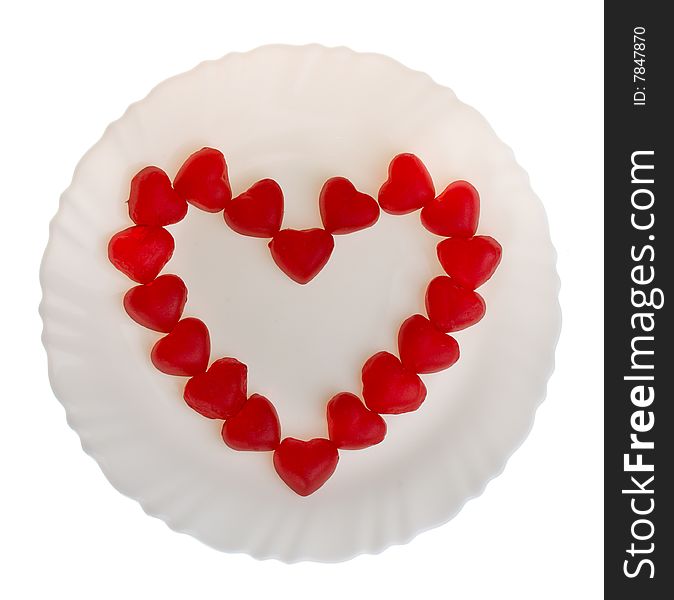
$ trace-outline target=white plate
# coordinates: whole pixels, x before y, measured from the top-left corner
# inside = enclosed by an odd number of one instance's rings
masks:
[[[410,541],[417,533],[445,522],[502,470],[508,457],[527,435],[551,374],[559,329],[558,278],[544,210],[512,154],[475,110],[459,102],[451,91],[383,56],[315,46],[271,46],[205,63],[158,86],[108,128],[99,142],[83,157],[55,217],[42,268],[44,337],[52,385],[84,447],[119,491],[138,500],[146,512],[220,550],[292,560],[337,561]],[[393,155],[412,151],[424,160],[439,190],[454,179],[468,179],[481,191],[482,211],[479,232],[496,237],[505,248],[498,274],[481,289],[489,310],[483,322],[457,335],[462,351],[461,361],[444,373],[424,377],[429,396],[419,412],[388,418],[389,434],[381,445],[362,451],[343,452],[335,475],[315,494],[304,499],[291,492],[274,474],[270,454],[230,451],[219,438],[219,424],[194,414],[181,400],[182,379],[160,374],[149,365],[149,349],[158,336],[130,321],[120,301],[130,282],[106,261],[106,244],[112,233],[130,225],[125,205],[130,177],[148,163],[160,166],[172,176],[189,153],[206,145],[222,149],[228,161],[234,194],[263,177],[277,178],[286,193],[286,227],[320,226],[316,199],[322,182],[330,176],[346,175],[361,189],[375,195]],[[216,216],[190,208],[187,220],[170,228],[176,239],[176,254],[164,271],[182,275],[190,291],[186,314],[204,318],[213,337],[213,357],[236,356],[250,366],[249,390],[267,395],[279,410],[284,434],[305,438],[325,435],[324,403],[337,391],[360,392],[359,369],[368,356],[381,349],[395,352],[396,329],[405,317],[422,310],[425,284],[441,271],[433,248],[439,239],[424,230],[415,214],[399,218],[383,214],[378,224],[366,231],[337,238],[334,256],[310,285],[296,286],[272,264],[265,241],[236,235]]]

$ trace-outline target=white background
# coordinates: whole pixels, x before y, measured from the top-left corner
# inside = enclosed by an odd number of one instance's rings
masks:
[[[0,256],[2,277],[0,461],[1,467],[0,598],[269,598],[381,598],[534,599],[601,598],[603,587],[602,395],[603,225],[603,27],[601,2],[429,2],[303,1],[117,2],[15,2],[0,9],[0,55],[3,91],[0,101]],[[146,516],[137,504],[113,490],[65,422],[63,410],[50,391],[40,337],[38,270],[51,216],[80,156],[100,137],[104,127],[161,80],[206,59],[272,42],[301,43],[316,42],[384,53],[454,89],[459,98],[481,111],[531,175],[532,185],[545,204],[559,258],[563,328],[557,354],[557,368],[531,434],[498,477],[449,524],[423,534],[408,545],[336,565],[259,562],[246,556],[220,554]]]

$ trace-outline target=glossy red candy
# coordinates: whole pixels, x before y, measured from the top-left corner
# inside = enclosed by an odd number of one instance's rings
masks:
[[[345,234],[357,231],[372,226],[377,222],[380,212],[379,206],[372,196],[359,192],[349,180],[343,177],[333,177],[325,182],[321,190],[319,198],[319,207],[322,220],[325,230],[333,234]]]
[[[181,318],[187,298],[187,290],[183,281],[177,275],[162,275],[150,283],[134,287],[127,291],[123,300],[124,307],[128,315],[136,322],[152,330],[168,333],[172,330]]]
[[[193,376],[206,370],[210,354],[210,339],[208,329],[203,322],[195,318],[187,318],[180,321],[169,334],[157,341],[151,350],[151,361],[158,370],[170,375],[183,376]]]
[[[272,403],[261,395],[253,394],[245,403],[241,409],[224,423],[222,430],[222,438],[228,446],[236,450],[247,451],[272,451],[279,445],[281,431],[277,413]]]
[[[382,414],[398,414],[413,411],[419,408],[426,396],[426,389],[423,383],[416,373],[404,367],[398,358],[387,352],[379,352],[371,357],[362,368],[363,398],[368,408],[375,412]]]
[[[426,204],[421,213],[421,222],[428,230],[435,234],[447,237],[470,237],[474,235],[478,226],[480,206],[479,194],[471,184],[465,181],[455,181],[446,187],[437,197]]]
[[[214,362],[206,372],[202,372],[192,377],[185,386],[183,396],[186,403],[194,410],[207,418],[216,419],[226,419],[235,414],[242,406],[246,400],[247,394],[247,366],[233,358],[223,358]]]
[[[274,236],[269,245],[273,259],[279,268],[292,279],[298,283],[305,284],[312,280],[322,269],[328,261],[334,248],[334,240],[331,234],[323,229],[316,228],[303,230],[283,229]]]
[[[490,279],[501,261],[502,249],[499,243],[491,237],[485,236],[476,236],[471,238],[449,238],[439,243],[437,247],[437,255],[444,270],[457,284],[470,289],[475,289]]]
[[[284,204],[283,193],[279,185],[273,179],[264,179],[255,183],[246,191],[231,200],[225,208],[224,219],[231,229],[243,235],[264,238],[272,238],[281,228],[284,210]]]
[[[459,286],[450,277],[438,276],[431,281],[426,292],[426,308],[429,319],[436,328],[444,332],[450,332],[462,330],[480,321],[484,315],[486,310],[485,302],[479,294],[472,290]]]
[[[465,181],[453,182],[436,199],[433,181],[421,160],[412,154],[399,154],[390,162],[387,181],[380,188],[377,200],[358,191],[346,177],[328,178],[321,190],[318,202],[324,229],[282,229],[284,206],[283,191],[273,179],[262,179],[232,200],[225,157],[217,150],[205,147],[189,157],[181,167],[172,186],[167,174],[157,167],[147,167],[132,177],[128,211],[136,225],[114,235],[108,243],[108,257],[115,267],[140,284],[127,291],[122,305],[135,322],[165,334],[151,349],[151,361],[158,370],[170,375],[188,377],[182,394],[187,405],[205,417],[223,420],[221,439],[232,449],[246,451],[273,451],[273,465],[279,476],[295,493],[305,497],[315,492],[333,475],[339,460],[339,449],[357,450],[381,443],[388,429],[381,414],[398,414],[417,410],[426,398],[427,390],[419,375],[445,370],[459,359],[459,345],[449,334],[479,322],[485,313],[485,302],[475,290],[492,276],[501,259],[501,246],[489,236],[475,236],[480,211],[478,191]],[[210,213],[224,210],[224,220],[234,232],[252,237],[271,238],[268,245],[275,264],[296,283],[307,284],[325,267],[334,249],[334,235],[354,232],[375,225],[382,209],[392,214],[405,214],[421,209],[421,222],[431,232],[448,238],[438,244],[437,255],[447,275],[433,278],[426,291],[427,318],[417,314],[403,321],[398,333],[399,358],[387,351],[369,357],[362,369],[362,398],[347,392],[336,394],[326,405],[328,437],[305,441],[293,438],[281,439],[280,419],[272,403],[261,394],[248,395],[247,366],[233,358],[221,358],[208,367],[211,352],[209,330],[200,319],[182,317],[187,298],[186,284],[174,274],[157,277],[174,252],[174,239],[163,227],[180,221],[188,211],[187,202]]]
[[[399,352],[402,364],[407,368],[419,374],[433,373],[449,368],[459,359],[459,346],[455,339],[436,329],[424,316],[416,314],[410,317],[401,325],[398,336]]]
[[[391,161],[388,171],[388,179],[380,188],[378,198],[381,208],[388,213],[397,215],[409,213],[421,208],[435,197],[435,190],[432,179],[426,168],[420,159],[412,154],[399,154]]]
[[[385,437],[387,428],[385,422],[380,415],[368,409],[356,395],[349,393],[341,393],[334,396],[327,405],[327,418],[329,437],[339,449],[362,449],[380,443]]]
[[[115,267],[134,281],[141,283],[148,283],[156,277],[171,257],[174,250],[174,240],[170,233],[163,228],[138,225],[128,228],[113,235],[108,244],[108,256],[110,261]]]
[[[227,204],[231,199],[231,189],[228,177],[228,171],[225,159],[221,152],[212,148],[203,148],[190,156],[181,167],[174,180],[174,188],[181,197],[198,208],[208,212],[218,212],[224,209]]]
[[[162,226],[177,223],[185,217],[188,208],[186,201],[175,192],[168,177],[165,172],[157,167],[149,166],[138,172],[131,180],[128,208],[130,217],[138,225]]]
[[[285,438],[275,451],[273,461],[275,469],[282,480],[296,493],[302,496],[307,496],[313,493],[327,481],[335,471],[339,458],[336,446],[329,440],[321,438],[304,441],[293,438]]]

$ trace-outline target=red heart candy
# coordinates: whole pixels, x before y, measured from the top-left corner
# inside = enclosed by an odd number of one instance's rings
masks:
[[[449,238],[439,243],[437,247],[437,255],[444,270],[457,284],[470,289],[474,289],[485,283],[493,274],[501,261],[502,249],[499,243],[491,237],[485,236],[478,236],[470,238]]]
[[[484,316],[486,309],[485,303],[481,296],[474,291],[460,286],[447,276],[438,276],[431,281],[426,292],[426,308],[429,319],[436,328],[444,332],[450,332],[462,330],[478,322]]]
[[[119,270],[133,280],[139,283],[148,283],[154,279],[172,256],[175,244],[172,235],[163,228],[138,225],[128,228],[113,235],[108,244],[108,256],[111,263]]]
[[[348,179],[341,177],[334,177],[325,182],[320,192],[319,201],[320,212],[324,228],[331,234],[344,234],[354,232],[374,225],[378,220],[380,211],[377,202],[369,195],[359,192]]]
[[[187,203],[174,190],[168,177],[165,172],[157,167],[149,166],[138,172],[131,180],[128,208],[130,217],[138,225],[162,226],[176,223],[184,218],[187,212]]]
[[[388,179],[380,188],[378,198],[381,208],[388,213],[397,215],[409,213],[421,208],[435,197],[435,190],[432,179],[426,168],[420,159],[412,154],[398,154],[391,162],[388,169]]]
[[[274,466],[279,476],[293,491],[302,496],[307,496],[313,493],[323,485],[335,471],[339,459],[339,455],[336,447],[330,440],[320,438],[304,441],[289,437],[284,439],[275,451],[273,460]]]
[[[417,314],[404,321],[400,328],[398,336],[398,344],[401,361],[404,366],[418,374],[433,373],[446,369],[453,365],[459,358],[459,346],[455,339],[435,329],[428,319]]]
[[[174,180],[174,188],[180,196],[198,208],[208,212],[218,212],[224,209],[226,205],[231,199],[231,189],[228,177],[228,170],[224,156],[220,151],[206,147],[192,154],[181,167]]]
[[[405,368],[397,357],[387,352],[379,352],[371,357],[362,368],[363,398],[368,408],[380,414],[398,414],[416,410],[423,402],[426,396],[426,388],[417,374]]]
[[[173,329],[180,319],[187,299],[187,290],[183,281],[175,275],[163,275],[149,283],[131,288],[124,296],[123,305],[128,315],[136,322],[152,330],[168,333]]]
[[[187,318],[180,321],[169,334],[157,341],[151,351],[151,361],[157,369],[169,375],[186,376],[193,376],[204,371],[207,367],[210,353],[210,339],[208,329],[203,322],[195,318]]]
[[[349,449],[362,449],[379,443],[384,439],[387,429],[385,421],[378,414],[367,409],[358,397],[350,393],[341,393],[334,396],[327,405],[327,419],[329,436],[338,448]]]
[[[264,238],[271,238],[280,230],[284,211],[283,193],[279,185],[272,179],[263,179],[252,185],[249,189],[233,199],[227,204],[224,214],[225,221],[231,229],[243,235]]]
[[[323,229],[316,228],[303,230],[285,229],[280,231],[274,236],[269,245],[273,259],[279,268],[292,279],[298,283],[305,284],[313,279],[327,263],[334,248],[334,240],[331,234]]]
[[[228,419],[224,424],[222,430],[222,437],[225,443],[234,450],[249,451],[270,451],[276,449],[280,442],[280,425],[277,413],[272,403],[264,397],[258,394],[253,394],[245,403],[238,413]]]
[[[455,181],[449,185],[437,197],[426,204],[421,213],[421,223],[432,233],[443,236],[470,237],[474,235],[478,225],[480,206],[480,201],[478,192],[471,184],[465,181]]]
[[[190,379],[185,386],[183,396],[186,403],[194,410],[207,418],[216,419],[227,419],[236,413],[246,400],[247,392],[247,369],[246,365],[233,358],[223,358],[214,362],[206,372],[199,373]]]

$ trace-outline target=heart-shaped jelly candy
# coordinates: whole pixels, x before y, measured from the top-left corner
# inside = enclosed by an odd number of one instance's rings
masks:
[[[134,281],[141,283],[148,283],[156,277],[171,257],[174,250],[174,240],[170,233],[160,227],[155,227],[138,225],[126,229],[113,235],[108,244],[108,256],[110,261],[115,267]]]
[[[307,441],[300,440],[293,438],[285,438],[275,451],[273,461],[275,469],[282,480],[296,493],[302,496],[307,496],[313,493],[323,485],[335,471],[339,459],[339,455],[335,444],[325,438],[318,438]]]
[[[138,172],[131,180],[128,204],[129,215],[134,222],[139,225],[162,226],[176,223],[183,219],[187,212],[187,202],[179,196],[172,186],[169,178],[163,170],[153,166],[149,166]]]
[[[222,153],[215,149],[206,147],[194,153],[183,163],[174,180],[174,189],[183,199],[204,211],[211,212],[218,212],[224,209],[227,204],[231,199],[231,189],[228,177],[228,171],[226,162]]]
[[[502,249],[499,243],[489,236],[476,236],[471,238],[449,238],[439,243],[437,247],[437,255],[444,270],[457,284],[470,289],[475,289],[490,279],[501,261]]]
[[[486,310],[485,302],[479,294],[472,290],[458,285],[450,277],[438,276],[431,281],[426,292],[426,308],[429,319],[438,330],[445,332],[450,332],[462,330],[480,321],[484,315]]]
[[[124,296],[123,305],[128,315],[136,322],[152,330],[167,333],[173,329],[180,319],[187,299],[187,290],[183,281],[177,275],[162,275],[149,283],[131,288]]]
[[[433,373],[446,369],[454,364],[459,359],[459,346],[455,339],[436,329],[424,316],[416,314],[410,317],[401,325],[398,336],[398,342],[401,361],[404,366],[418,374]]]
[[[476,189],[469,183],[465,181],[455,181],[447,186],[435,199],[431,200],[424,206],[420,216],[422,224],[432,233],[443,236],[469,237],[474,235],[478,225],[480,205],[479,195]]]
[[[304,230],[285,229],[280,231],[274,236],[269,245],[273,259],[279,268],[292,279],[298,283],[305,284],[313,279],[327,263],[334,248],[334,240],[331,234],[323,229],[317,228]]]
[[[380,213],[379,204],[369,195],[359,192],[349,180],[343,177],[334,177],[326,181],[321,190],[319,198],[319,207],[322,220],[325,230],[333,234],[345,234],[357,231],[372,226],[377,222]]]
[[[222,430],[222,438],[228,446],[236,450],[247,451],[272,451],[279,445],[281,432],[279,419],[273,404],[266,398],[258,394],[254,394],[249,398],[238,412],[224,423]]]
[[[273,237],[281,228],[284,210],[284,204],[283,193],[279,185],[273,179],[264,179],[255,183],[246,191],[231,200],[225,208],[224,218],[229,227],[240,234],[254,237],[267,238]]]
[[[185,386],[183,396],[186,403],[193,409],[205,417],[216,419],[227,419],[238,412],[246,400],[247,392],[247,369],[246,365],[233,358],[223,358],[214,362],[207,370],[192,377]]]
[[[388,213],[397,215],[409,213],[421,208],[435,197],[435,190],[432,179],[426,168],[420,159],[412,154],[398,154],[391,162],[388,169],[388,178],[379,190],[378,199],[381,208]]]
[[[385,437],[387,428],[385,422],[380,415],[368,409],[358,397],[350,393],[341,393],[334,396],[327,405],[327,418],[329,437],[339,449],[362,449],[380,443]]]
[[[185,318],[178,323],[169,334],[157,341],[151,350],[151,360],[155,367],[166,374],[180,376],[193,376],[206,370],[210,354],[210,337],[206,325],[197,318]]]
[[[398,414],[416,410],[423,402],[426,396],[426,389],[423,383],[416,373],[404,367],[398,358],[387,352],[379,352],[368,359],[362,370],[363,398],[368,408],[375,412],[382,414]]]

